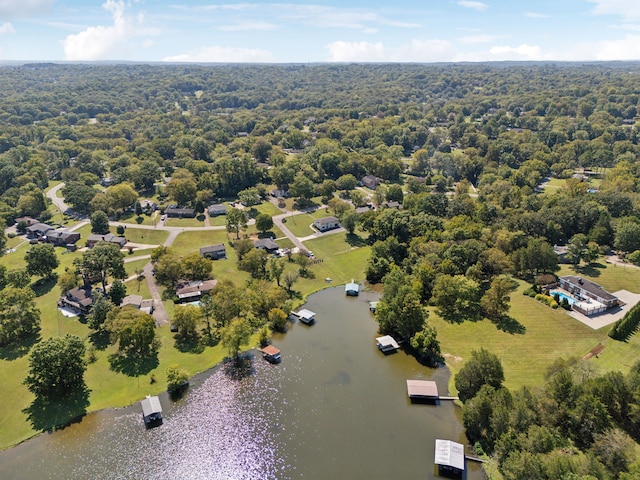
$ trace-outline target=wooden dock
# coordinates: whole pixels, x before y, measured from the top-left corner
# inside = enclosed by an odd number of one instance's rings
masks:
[[[479,463],[486,463],[489,461],[473,455],[465,454],[465,459],[471,461]]]
[[[455,396],[440,396],[439,395],[438,400],[447,400],[452,401],[459,400],[459,397]]]

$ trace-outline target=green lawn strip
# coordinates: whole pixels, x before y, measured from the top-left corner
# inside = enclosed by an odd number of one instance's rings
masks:
[[[125,218],[119,219],[120,222],[135,225],[148,225],[152,226],[158,224],[160,215],[156,212],[150,215],[144,214],[139,216],[135,215]]]
[[[171,247],[180,255],[186,255],[194,252],[198,252],[201,247],[224,243],[227,249],[227,255],[228,257],[230,248],[229,243],[229,238],[227,233],[226,230],[203,230],[201,231],[186,231],[179,234],[176,238]],[[235,239],[235,234],[230,238]]]
[[[169,232],[163,230],[153,229],[155,230],[147,229],[137,229],[133,227],[127,227],[124,235],[128,242],[152,245],[162,245],[164,241],[168,238]],[[115,234],[115,229],[113,226],[111,229]]]
[[[124,255],[125,259],[125,262],[127,258],[141,256],[146,255],[150,255],[153,251],[155,248],[138,249],[138,248],[131,247],[132,249],[130,253],[129,248],[130,247],[125,247],[125,249],[121,251]]]
[[[314,217],[308,214],[299,214],[292,217],[286,217],[286,226],[295,236],[300,237],[304,237],[313,234],[314,230],[309,226],[315,221]]]
[[[199,220],[196,218],[167,218],[165,222],[165,226],[180,227],[200,227],[204,226],[204,220]]]
[[[258,205],[251,207],[259,213],[263,213],[272,216],[278,215],[284,212],[278,208],[278,207],[269,201],[265,201]]]
[[[629,266],[622,266],[611,264],[607,264],[603,257],[599,261],[591,266],[585,266],[575,269],[568,265],[561,265],[561,268],[557,275],[562,276],[568,275],[581,276],[601,285],[606,290],[611,293],[624,289],[636,293],[640,293],[640,269]]]
[[[566,179],[552,178],[544,185],[543,190],[543,192],[546,193],[551,194],[564,187],[566,183]]]
[[[146,264],[150,262],[150,259],[143,259],[125,263],[125,270],[128,276],[136,275],[136,270],[141,271]],[[128,289],[131,289],[130,285],[138,283],[134,280],[128,283]]]
[[[7,238],[6,247],[7,249],[16,247],[24,242],[28,242],[28,241],[24,235],[17,235],[12,238]]]
[[[275,240],[278,245],[282,248],[287,248],[291,249],[295,247],[295,246],[291,240],[287,237],[282,236],[284,237],[277,237]]]
[[[212,226],[225,226],[226,224],[226,215],[220,215],[213,217],[209,217],[209,225]]]

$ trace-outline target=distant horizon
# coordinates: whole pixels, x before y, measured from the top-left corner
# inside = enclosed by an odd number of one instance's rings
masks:
[[[284,3],[250,0],[245,3],[204,0],[25,0],[0,3],[0,62],[48,63],[54,62],[208,63],[287,64],[330,63],[479,63],[513,61],[581,62],[640,61],[640,8],[637,0],[524,0],[517,2],[506,0],[433,0],[429,2],[402,0],[392,3],[381,0],[370,0],[365,7],[355,0],[322,0]]]

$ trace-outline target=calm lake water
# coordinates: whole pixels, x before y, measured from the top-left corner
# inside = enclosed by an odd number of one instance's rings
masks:
[[[441,394],[447,393],[448,372],[444,369],[429,370],[402,352],[387,356],[382,355],[375,346],[376,323],[368,309],[367,300],[374,300],[373,293],[354,298],[345,297],[343,287],[335,287],[312,295],[304,307],[316,312],[317,323],[309,327],[297,322],[285,335],[274,337],[274,345],[282,350],[283,360],[279,365],[268,364],[255,352],[248,354],[243,369],[223,365],[195,379],[185,397],[174,404],[165,394],[161,396],[164,424],[158,428],[145,431],[139,404],[123,409],[107,410],[88,415],[79,423],[57,432],[42,435],[0,454],[0,479],[234,479],[370,479],[385,478],[426,479],[439,478],[433,464],[435,438],[444,438],[466,443],[458,409],[451,402],[443,401],[438,405],[411,404],[407,397],[406,379],[431,379],[437,381]],[[468,461],[468,480],[485,478],[479,466]]]

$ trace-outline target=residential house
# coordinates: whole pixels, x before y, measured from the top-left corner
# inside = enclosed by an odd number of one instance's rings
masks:
[[[222,243],[218,244],[200,248],[200,253],[201,257],[210,259],[215,260],[222,259],[226,259],[226,246]]]
[[[61,246],[75,244],[80,238],[80,233],[68,230],[62,229],[58,229],[49,231],[43,239],[57,246]]]
[[[196,214],[195,209],[191,208],[183,208],[175,207],[173,208],[167,208],[165,212],[169,218],[195,218]]]
[[[565,276],[559,278],[559,286],[580,300],[589,302],[594,301],[603,305],[605,309],[616,307],[619,303],[618,298],[605,290],[599,285],[589,280],[582,277],[574,276]],[[572,305],[572,308],[580,311],[580,301]],[[598,312],[592,312],[590,308],[587,314],[600,313]]]
[[[339,218],[332,216],[322,218],[314,221],[313,225],[321,232],[323,232],[340,227]]]
[[[255,241],[254,244],[255,248],[262,249],[271,254],[277,252],[280,248],[278,244],[270,238],[264,238]]]
[[[378,177],[369,174],[363,177],[362,178],[360,182],[362,185],[372,190],[373,190],[380,184],[380,180]]]
[[[372,205],[368,204],[368,205],[360,207],[357,207],[355,210],[356,213],[360,215],[361,214],[368,212],[372,210]]]
[[[31,217],[27,216],[23,217],[20,217],[15,219],[16,224],[22,223],[23,221],[27,228],[35,224],[40,223],[37,220]]]
[[[397,201],[386,201],[382,203],[382,205],[383,207],[388,208],[398,209],[398,210],[402,209],[402,205]]]
[[[217,284],[217,280],[212,280],[189,282],[179,284],[175,292],[179,302],[192,302],[200,300],[202,295],[210,293]]]
[[[271,193],[271,195],[275,198],[287,198],[289,197],[289,193],[287,190],[279,189],[274,189]]]
[[[37,239],[42,238],[40,237],[46,236],[49,231],[54,230],[53,226],[42,223],[34,223],[26,229],[28,238]]]
[[[559,263],[567,263],[568,246],[564,245],[560,246],[558,245],[554,245],[553,249],[555,254],[559,257],[558,258]]]
[[[88,314],[92,307],[94,301],[91,288],[90,286],[80,286],[82,287],[77,287],[70,290],[59,299],[58,306],[71,310],[79,314],[84,315]]]
[[[208,212],[209,217],[214,217],[227,214],[227,209],[226,205],[222,204],[215,204],[210,206],[209,205]]]
[[[144,299],[139,295],[127,295],[122,301],[120,307],[132,307],[149,314],[152,314],[154,310],[154,303],[153,299]]]
[[[158,204],[155,202],[151,200],[147,199],[144,199],[139,202],[143,212],[146,213],[151,213],[155,212],[158,208]],[[135,204],[134,207],[135,209]]]
[[[107,234],[103,235],[97,234],[90,234],[86,242],[87,247],[92,247],[100,242],[105,242],[117,244],[121,249],[126,245],[127,241],[125,237],[120,236],[112,234]]]

